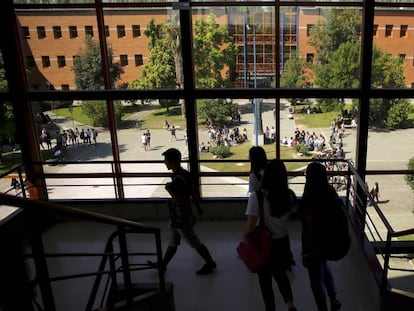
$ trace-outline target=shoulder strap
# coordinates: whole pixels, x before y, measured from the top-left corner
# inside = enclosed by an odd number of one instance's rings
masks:
[[[258,200],[259,210],[259,227],[263,227],[264,225],[264,215],[263,200],[264,202],[263,193],[259,190],[255,192]]]

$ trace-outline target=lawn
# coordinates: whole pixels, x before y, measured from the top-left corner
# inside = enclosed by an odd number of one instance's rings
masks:
[[[1,154],[2,159],[0,167],[0,174],[3,174],[15,167],[16,167],[22,164],[22,160],[21,155],[20,153],[10,152],[6,152]]]
[[[250,168],[249,162],[226,162],[224,161],[215,163],[211,162],[204,162],[202,165],[221,172],[248,172]],[[233,155],[223,160],[248,160],[248,151],[252,146],[251,142],[247,142],[231,147],[230,150]],[[299,157],[294,149],[289,147],[281,146],[281,159],[311,159],[311,156],[303,156]],[[275,144],[269,144],[263,146],[266,152],[268,159],[274,159],[276,156]],[[288,171],[296,170],[306,165],[305,163],[299,162],[285,162]],[[210,160],[214,159],[213,153],[200,153],[200,160]]]
[[[72,120],[72,119],[82,124],[92,126],[93,123],[91,119],[83,113],[81,107],[77,106],[73,108],[73,113],[68,109],[70,108],[60,108],[53,111],[55,113],[68,119]]]
[[[335,119],[338,117],[339,113],[334,111],[335,112],[315,113],[314,114],[296,113],[294,116],[296,123],[296,125],[300,128],[304,127],[307,128],[324,128],[329,127],[330,123]]]

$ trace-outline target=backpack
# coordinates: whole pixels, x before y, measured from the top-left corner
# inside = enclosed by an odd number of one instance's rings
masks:
[[[348,226],[348,218],[343,206],[342,200],[336,196],[332,198],[331,204],[328,208],[324,210],[324,214],[320,223],[320,233],[319,237],[321,240],[321,247],[320,249],[322,257],[327,260],[336,261],[345,257],[349,250],[351,242]]]

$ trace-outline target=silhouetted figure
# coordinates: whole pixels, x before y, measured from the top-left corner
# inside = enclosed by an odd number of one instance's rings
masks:
[[[172,171],[171,182],[168,182],[165,187],[171,196],[169,203],[170,215],[170,225],[171,235],[169,245],[164,255],[160,268],[165,270],[168,264],[175,254],[182,237],[186,240],[191,247],[195,249],[206,262],[201,269],[197,270],[197,274],[202,275],[211,273],[216,267],[216,263],[211,256],[206,246],[200,240],[194,229],[195,223],[195,217],[193,211],[193,203],[195,203],[198,214],[202,216],[202,210],[198,203],[198,198],[193,189],[190,172],[181,167],[181,152],[173,147],[161,154],[165,157],[165,164],[168,169]],[[155,266],[153,262],[148,263]]]
[[[270,162],[264,170],[262,180],[258,191],[252,192],[249,198],[246,211],[247,219],[247,227],[246,234],[252,233],[256,228],[260,214],[260,205],[263,209],[263,222],[270,234],[272,245],[271,257],[267,265],[258,271],[258,279],[266,309],[266,311],[276,311],[275,300],[272,284],[272,276],[276,282],[284,301],[287,305],[289,311],[296,311],[291,287],[287,272],[294,263],[289,241],[288,226],[289,213],[295,201],[296,196],[289,190],[286,169],[282,161],[275,159]]]
[[[328,295],[331,307],[330,310],[335,311],[341,309],[341,303],[336,299],[337,292],[335,282],[332,273],[324,256],[324,251],[321,242],[321,236],[327,233],[322,231],[324,221],[330,221],[325,218],[327,208],[331,208],[339,198],[333,187],[329,185],[326,169],[320,162],[312,162],[307,166],[306,173],[306,179],[301,208],[302,218],[302,259],[303,265],[307,268],[309,276],[311,287],[318,311],[328,311],[326,299],[326,294]]]

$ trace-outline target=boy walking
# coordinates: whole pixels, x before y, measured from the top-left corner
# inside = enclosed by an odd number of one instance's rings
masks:
[[[165,164],[167,168],[172,171],[171,181],[164,186],[171,196],[169,204],[170,214],[170,233],[171,233],[169,245],[164,255],[161,268],[165,270],[168,264],[175,254],[182,237],[188,242],[191,247],[195,249],[206,262],[196,273],[200,275],[205,275],[211,273],[217,266],[206,246],[200,240],[194,229],[195,221],[192,206],[193,201],[196,205],[198,214],[202,215],[202,210],[195,195],[192,185],[190,172],[181,167],[181,152],[173,147],[161,154],[165,157]]]

